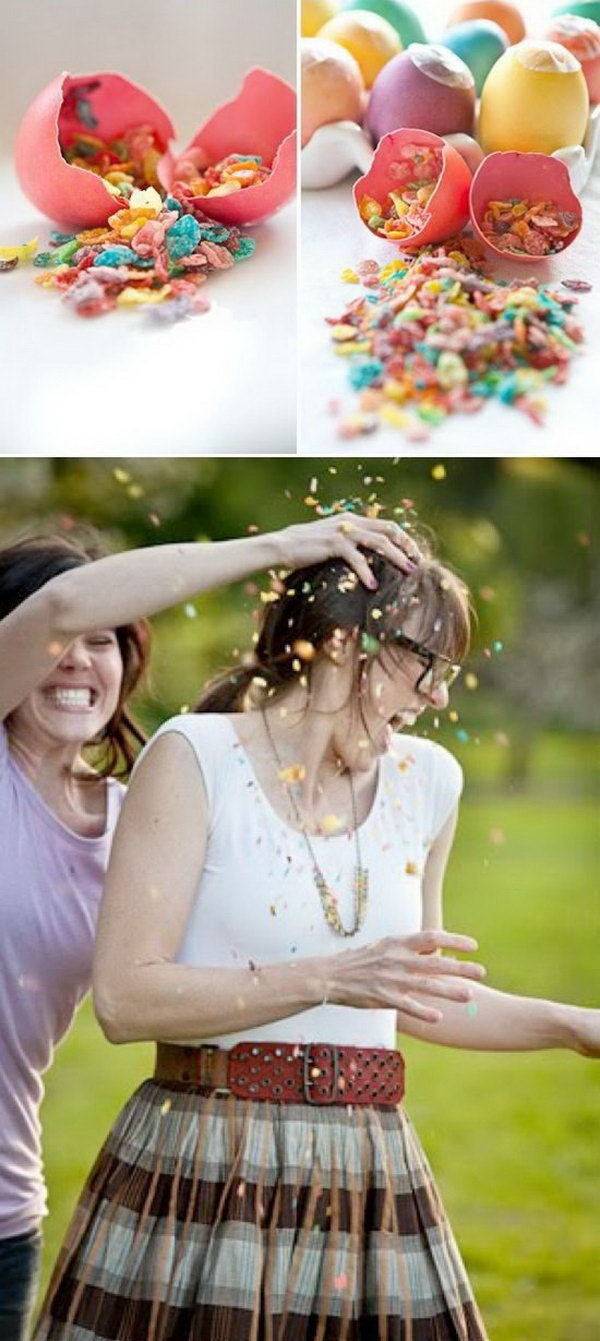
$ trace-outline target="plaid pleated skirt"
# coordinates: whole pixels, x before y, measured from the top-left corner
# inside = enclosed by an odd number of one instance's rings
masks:
[[[202,1094],[186,1085],[148,1080],[141,1085],[119,1116],[89,1176],[59,1256],[33,1341],[342,1341],[485,1341],[486,1333],[427,1162],[404,1109],[325,1107],[247,1101],[218,1093]]]

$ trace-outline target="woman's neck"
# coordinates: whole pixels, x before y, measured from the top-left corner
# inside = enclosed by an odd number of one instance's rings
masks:
[[[260,711],[265,734],[281,768],[285,769],[297,765],[302,771],[298,790],[306,813],[314,812],[325,789],[343,774],[358,775],[373,773],[376,768],[376,757],[355,710],[349,704],[334,711],[316,711],[306,704],[305,698],[293,691]]]

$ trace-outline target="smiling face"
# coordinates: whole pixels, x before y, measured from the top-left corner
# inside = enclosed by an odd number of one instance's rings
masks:
[[[416,652],[402,647],[392,649],[385,648],[365,668],[361,681],[363,717],[376,753],[389,749],[394,732],[411,727],[428,708],[444,711],[449,704],[449,687],[443,677],[445,663],[434,664],[432,673],[428,661]],[[409,620],[404,631],[418,641],[419,627],[411,628]]]
[[[10,719],[11,733],[34,749],[43,751],[62,746],[77,749],[95,738],[112,718],[118,706],[123,676],[123,664],[116,634],[111,630],[99,630],[78,637],[67,647],[61,659],[52,671],[12,713]]]

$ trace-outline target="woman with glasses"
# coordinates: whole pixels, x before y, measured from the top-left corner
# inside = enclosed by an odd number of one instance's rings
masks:
[[[98,536],[32,536],[0,547],[0,926],[0,1336],[3,1341],[24,1341],[35,1293],[46,1195],[43,1175],[39,1110],[43,1092],[42,1076],[90,984],[95,923],[114,829],[124,793],[123,783],[145,738],[131,715],[130,702],[149,655],[148,629],[143,617],[265,567],[318,561],[332,554],[344,555],[361,581],[372,582],[363,547],[375,546],[408,572],[416,549],[406,532],[373,519],[357,516],[350,536],[333,517],[267,534],[212,544],[164,544],[103,557]]]
[[[114,846],[101,918],[95,965],[95,1003],[100,1022],[111,1041],[156,1040],[156,1070],[126,1104],[96,1161],[62,1248],[36,1334],[36,1341],[138,1341],[475,1341],[486,1332],[426,1159],[402,1105],[405,1074],[396,1029],[456,1047],[599,1049],[597,1012],[494,992],[482,984],[483,968],[456,955],[477,949],[472,938],[442,930],[441,887],[456,820],[462,773],[454,758],[436,743],[403,734],[428,709],[442,710],[469,640],[468,594],[454,573],[424,554],[413,572],[402,575],[384,557],[368,559],[378,587],[371,591],[339,560],[292,571],[266,606],[252,664],[227,672],[206,690],[195,712],[167,721],[151,742],[134,776]]]

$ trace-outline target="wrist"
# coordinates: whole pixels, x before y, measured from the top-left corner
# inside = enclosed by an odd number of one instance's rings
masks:
[[[577,1026],[578,1008],[566,1004],[552,1001],[544,1003],[546,1008],[544,1024],[545,1040],[545,1046],[552,1048],[569,1049],[575,1049],[577,1045]]]

